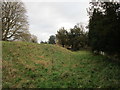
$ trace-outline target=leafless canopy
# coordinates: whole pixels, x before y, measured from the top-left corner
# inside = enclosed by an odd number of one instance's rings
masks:
[[[6,41],[9,40],[13,40],[22,38],[22,36],[25,32],[26,34],[29,33],[28,29],[28,25],[26,11],[24,4],[20,1],[16,0],[8,1],[10,0],[4,0],[1,2],[2,4],[0,8],[2,8],[2,18],[1,16],[2,20],[2,40]]]

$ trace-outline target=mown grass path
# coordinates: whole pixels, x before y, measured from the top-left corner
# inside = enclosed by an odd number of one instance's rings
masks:
[[[120,87],[120,65],[116,63],[110,62],[106,57],[100,56],[101,55],[97,56],[91,55],[93,54],[88,51],[86,51],[72,52],[68,50],[61,47],[55,45],[37,44],[30,43],[16,42],[2,42],[3,46],[3,58],[2,63],[3,75],[2,73],[3,79],[3,88],[11,87],[12,88],[20,88],[24,87],[29,88],[82,88],[80,87],[88,88],[92,87],[93,88],[115,87]]]

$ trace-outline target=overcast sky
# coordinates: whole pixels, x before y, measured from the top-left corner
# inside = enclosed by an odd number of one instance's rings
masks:
[[[88,18],[86,8],[88,8],[89,4],[89,1],[87,0],[79,1],[81,0],[73,0],[75,1],[69,0],[70,1],[66,0],[62,1],[56,0],[49,0],[49,2],[46,0],[44,0],[44,2],[41,0],[26,0],[24,1],[27,11],[27,12],[29,24],[30,25],[29,28],[30,33],[36,35],[39,43],[42,39],[42,41],[46,41],[48,40],[50,35],[55,35],[57,32],[61,27],[65,27],[66,29],[73,28],[76,23],[83,23],[81,24],[86,25],[88,22]]]

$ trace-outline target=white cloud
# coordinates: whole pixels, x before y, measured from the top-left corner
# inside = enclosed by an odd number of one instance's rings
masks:
[[[25,2],[25,3],[27,10],[28,18],[30,26],[30,32],[38,37],[39,43],[42,39],[44,41],[48,40],[49,36],[52,35],[56,34],[57,30],[59,30],[59,28],[64,27],[68,29],[68,28],[72,28],[75,24],[80,22],[87,23],[87,19],[88,20],[86,8],[88,8],[89,2],[72,2],[74,3],[68,2]]]

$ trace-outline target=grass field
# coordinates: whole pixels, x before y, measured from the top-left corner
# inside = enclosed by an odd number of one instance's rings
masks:
[[[20,88],[24,87],[29,88],[82,88],[99,88],[114,87],[112,88],[120,87],[120,65],[111,61],[110,61],[105,57],[99,55],[97,56],[94,55],[88,51],[84,51],[72,52],[68,50],[58,46],[54,45],[39,44],[18,42],[2,42],[3,46],[2,57],[3,55],[2,65],[3,75],[2,73],[3,84],[3,88],[9,88],[7,87],[14,88]]]

